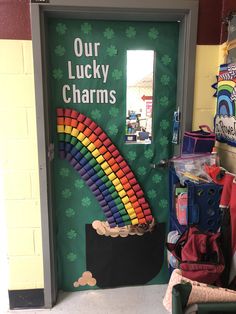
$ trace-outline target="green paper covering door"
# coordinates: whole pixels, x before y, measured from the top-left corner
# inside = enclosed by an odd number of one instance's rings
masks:
[[[56,229],[59,287],[66,291],[71,291],[128,285],[151,284],[165,283],[168,279],[168,272],[164,247],[165,238],[168,222],[168,170],[154,169],[150,165],[171,157],[173,152],[172,137],[172,124],[173,114],[176,108],[176,87],[179,26],[177,22],[146,22],[104,21],[49,18],[48,23],[48,40],[47,47],[49,55],[49,74],[50,131],[55,147],[55,157],[52,163],[53,181],[53,198]],[[104,231],[106,218],[100,205],[86,182],[75,170],[67,160],[59,158],[60,133],[57,133],[57,108],[73,110],[87,117],[103,130],[127,163],[141,187],[158,226],[151,232],[138,234],[137,227],[128,234],[124,227],[118,232],[119,227],[115,227],[113,231]],[[127,50],[154,50],[156,58],[154,72],[154,92],[152,100],[152,139],[150,144],[125,144],[126,126],[126,80]]]

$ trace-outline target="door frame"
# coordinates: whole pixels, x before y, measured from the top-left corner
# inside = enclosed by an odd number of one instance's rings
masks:
[[[53,149],[49,131],[49,112],[48,93],[47,70],[48,69],[46,44],[47,42],[47,29],[46,22],[48,17],[76,18],[104,20],[151,21],[157,22],[162,21],[178,21],[180,24],[180,29],[178,53],[177,96],[177,105],[180,109],[181,115],[181,134],[185,130],[190,130],[192,126],[193,103],[195,68],[196,45],[197,31],[198,7],[198,0],[148,0],[142,1],[130,0],[31,0],[31,16],[34,68],[36,111],[40,188],[41,217],[42,227],[43,262],[44,276],[44,296],[45,308],[51,308],[56,302],[58,288],[57,283],[56,250],[56,243],[54,233],[54,215],[52,199],[52,187],[51,164]],[[179,145],[175,151],[180,150]]]

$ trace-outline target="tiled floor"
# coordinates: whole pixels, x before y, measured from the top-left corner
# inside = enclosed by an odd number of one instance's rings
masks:
[[[76,313],[81,314],[155,314],[164,314],[169,313],[163,308],[162,302],[166,289],[167,285],[154,285],[150,286],[131,287],[111,289],[88,291],[70,293],[60,292],[57,305],[51,310],[27,310],[7,311],[4,313],[29,314],[42,314],[55,313],[60,314],[65,313],[72,314]]]

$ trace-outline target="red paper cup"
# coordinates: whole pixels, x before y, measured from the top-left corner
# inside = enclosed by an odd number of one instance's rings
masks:
[[[96,123],[92,121],[90,125],[89,124],[89,128],[93,131],[97,128],[97,124]]]
[[[135,193],[132,189],[131,189],[127,191],[126,194],[131,198]]]
[[[130,183],[127,183],[123,184],[123,186],[126,191],[130,189],[131,189],[131,187]],[[121,170],[120,169],[120,171],[121,171]]]
[[[139,204],[143,204],[146,203],[145,197],[144,199],[143,197],[138,199]]]
[[[58,117],[57,120],[57,125],[64,125],[65,121],[64,122],[64,117]]]
[[[112,156],[110,152],[106,151],[106,152],[103,157],[106,159],[104,160],[109,160]]]
[[[136,185],[137,184],[137,180],[134,178],[133,178],[129,180],[129,183],[132,185]]]
[[[66,117],[70,117],[71,115],[71,111],[73,110],[67,108],[67,110],[66,108],[64,114]]]
[[[151,215],[151,210],[149,209],[145,209],[143,212],[145,216]]]
[[[91,126],[89,125],[93,122],[92,121],[90,118],[86,117],[85,121],[84,119],[84,124],[87,126]]]
[[[142,190],[140,190],[136,192],[136,196],[139,198],[142,198],[140,197],[144,196],[144,194]]]
[[[87,127],[84,131],[85,132],[83,132],[85,136],[86,134],[86,137],[88,137],[92,134],[92,130],[91,129]]]
[[[151,222],[152,222],[153,218],[153,217],[154,216],[150,215],[145,217],[146,219],[146,221]]]
[[[117,172],[119,169],[119,165],[116,163],[111,166],[111,167],[113,171],[113,172]]]
[[[97,139],[94,143],[94,144],[96,147],[97,148],[101,147],[102,145],[102,144],[101,140]]]
[[[106,133],[102,132],[99,136],[99,138],[103,143],[107,138],[107,137]]]
[[[77,128],[80,132],[83,132],[85,128],[85,125],[82,123],[78,123]]]
[[[133,186],[133,190],[136,192],[140,190],[141,190],[141,188],[139,184],[137,184]]]
[[[115,145],[111,144],[108,148],[108,150],[112,153],[114,153],[112,152],[116,150],[116,149]]]
[[[139,203],[138,202],[134,202],[132,205],[134,209],[139,207]]]
[[[120,169],[116,172],[117,177],[120,179],[121,178],[125,175],[123,171]]]
[[[127,178],[130,180],[134,178],[134,174],[131,172],[130,171],[127,175]]]
[[[97,136],[93,133],[89,136],[89,139],[93,144],[97,138]]]
[[[136,208],[135,209],[136,214],[138,214],[142,213],[143,214],[142,208],[140,206]]]
[[[116,157],[117,164],[118,163],[120,163],[125,159],[120,155]]]
[[[125,176],[120,179],[120,180],[123,185],[129,182],[127,178],[127,176],[126,178]]]
[[[107,148],[103,145],[99,148],[99,150],[101,154],[102,155],[106,153],[107,152]]]
[[[114,158],[110,158],[108,161],[109,165],[112,166],[115,164],[116,164],[116,162]]]
[[[103,143],[106,147],[107,147],[112,144],[111,140],[108,138],[106,138]]]
[[[59,117],[63,117],[64,115],[64,109],[62,108],[57,108],[57,116]]]
[[[146,219],[144,218],[140,218],[142,219],[138,219],[140,225],[141,224],[146,224]]]
[[[142,212],[140,213],[136,213],[138,219],[144,218],[144,214]]]
[[[123,170],[125,173],[129,173],[131,170],[129,166],[127,164],[123,169]]]
[[[113,154],[113,157],[118,158],[116,157],[120,156],[120,152],[116,149],[117,150],[114,150],[112,154]]]
[[[127,164],[125,160],[124,160],[120,163],[119,164],[121,169],[127,166]]]
[[[94,133],[98,136],[103,132],[101,128],[99,127],[97,127],[94,131]]]
[[[71,118],[77,119],[77,118],[79,114],[77,111],[73,110],[71,112]]]
[[[144,210],[145,209],[149,209],[149,205],[145,202],[146,203],[141,204],[142,209]]]
[[[71,124],[71,118],[66,117],[65,120],[65,125],[70,126]]]
[[[71,126],[76,128],[78,124],[78,121],[75,119],[71,119]]]
[[[137,203],[136,202],[139,204],[138,207],[140,206],[139,202],[136,201],[138,200],[136,196],[137,195],[134,195],[130,197],[130,201],[133,203]]]

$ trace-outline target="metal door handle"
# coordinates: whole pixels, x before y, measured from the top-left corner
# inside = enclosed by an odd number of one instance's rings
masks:
[[[150,167],[155,169],[156,168],[167,168],[169,165],[169,160],[167,159],[162,159],[164,160],[160,160],[158,163],[154,163],[150,164]]]

